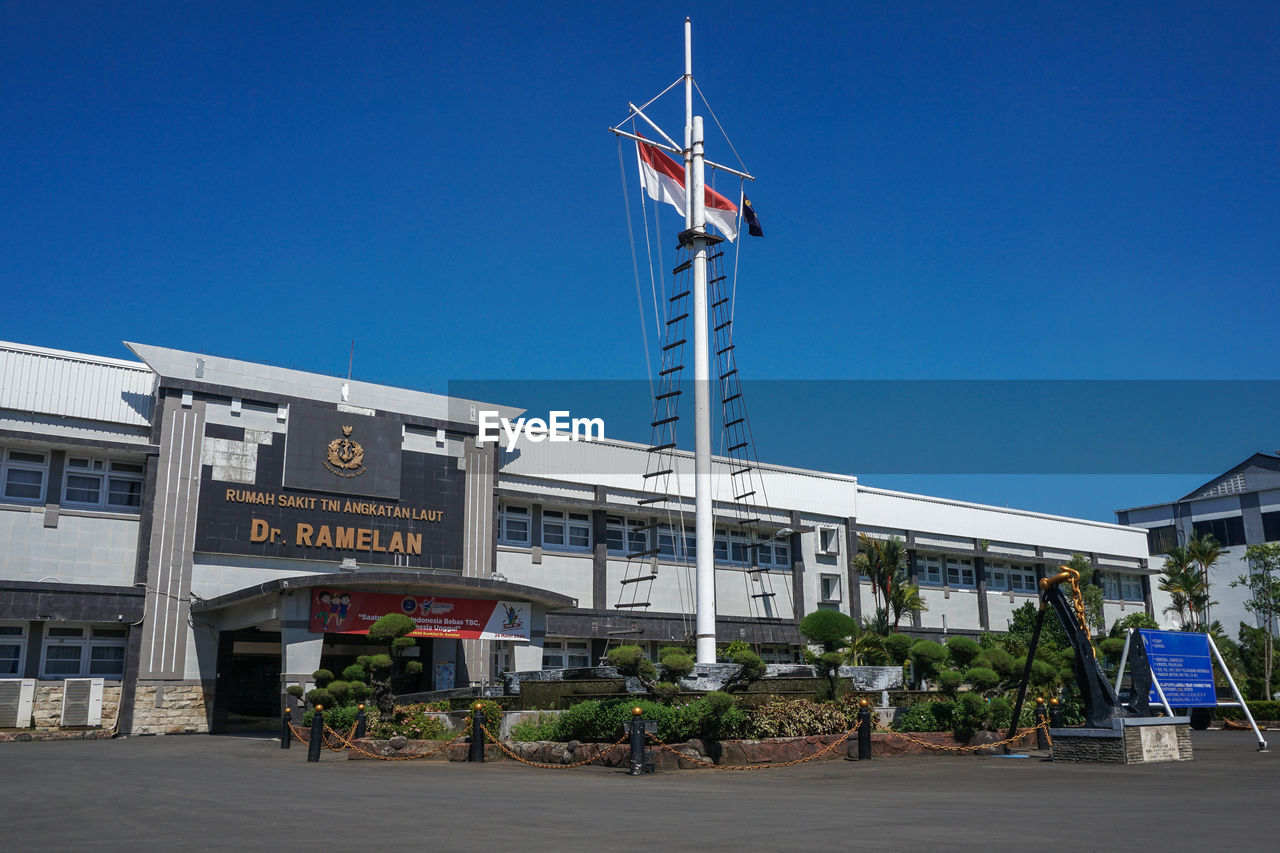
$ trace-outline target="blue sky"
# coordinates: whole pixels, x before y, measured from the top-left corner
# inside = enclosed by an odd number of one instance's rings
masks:
[[[694,15],[696,78],[758,183],[749,189],[768,236],[744,244],[735,327],[743,375],[758,379],[1275,379],[1280,352],[1275,326],[1280,264],[1280,5],[1255,3],[871,4],[682,3],[611,4],[0,3],[0,164],[0,271],[5,299],[0,338],[121,357],[123,338],[342,374],[354,339],[357,377],[436,391],[459,379],[644,379],[645,372],[615,141],[605,130],[682,73],[682,19]],[[1224,438],[1219,464],[1172,476],[867,476],[868,483],[1110,520],[1113,508],[1171,499],[1280,438],[1262,422],[1252,443]],[[1229,418],[1236,400],[1188,398],[1187,419]],[[761,455],[787,463],[799,458],[780,431],[761,437]],[[682,118],[682,99],[668,95],[654,113],[674,134]],[[878,417],[873,399],[832,416],[836,421]],[[725,163],[733,156],[713,137],[708,155]]]

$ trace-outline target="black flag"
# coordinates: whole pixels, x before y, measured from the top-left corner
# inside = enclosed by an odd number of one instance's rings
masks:
[[[748,226],[748,232],[751,236],[758,237],[763,237],[763,231],[757,215],[749,199],[744,196],[743,203],[743,217]]]

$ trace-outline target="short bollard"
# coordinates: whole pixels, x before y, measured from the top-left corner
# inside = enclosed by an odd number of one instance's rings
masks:
[[[643,775],[645,771],[645,727],[642,719],[643,709],[637,706],[632,709],[633,718],[630,724],[630,775],[635,776]]]
[[[313,720],[311,728],[307,759],[308,762],[319,762],[324,735],[323,705],[315,705]]]
[[[1044,726],[1048,718],[1044,697],[1037,698],[1035,713],[1035,721],[1037,728],[1037,749],[1044,750],[1049,748],[1047,733]]]
[[[367,733],[367,726],[365,708],[365,704],[359,703],[354,734],[354,739],[360,739],[365,737]]]
[[[478,702],[473,705],[472,726],[468,762],[484,762],[485,736],[484,732],[485,718],[482,704]]]
[[[281,739],[281,749],[289,749],[291,746],[292,735],[291,722],[291,709],[286,707],[283,712],[282,718]]]
[[[1059,701],[1057,698],[1052,698],[1049,703],[1050,707],[1049,713],[1050,725],[1051,728],[1063,728],[1063,710]]]
[[[872,758],[872,731],[871,713],[867,699],[861,699],[858,716],[858,757],[860,761]]]

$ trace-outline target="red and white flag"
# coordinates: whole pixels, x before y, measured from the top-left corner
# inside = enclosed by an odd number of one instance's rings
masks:
[[[647,143],[636,142],[641,182],[651,199],[669,204],[685,216],[685,196],[684,167],[657,148]],[[709,187],[705,187],[705,215],[707,223],[716,227],[728,240],[733,241],[737,235],[738,206]]]

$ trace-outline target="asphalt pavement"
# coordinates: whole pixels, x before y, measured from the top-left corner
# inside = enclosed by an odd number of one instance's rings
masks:
[[[87,741],[0,744],[0,836],[5,850],[198,850],[351,851],[378,849],[465,851],[695,850],[699,851],[912,850],[1268,850],[1280,850],[1280,751],[1259,753],[1250,732],[1194,732],[1195,761],[1135,766],[1054,763],[1042,759],[958,756],[819,761],[789,768],[754,771],[675,770],[637,778],[615,769],[543,770],[505,761],[484,763],[350,761],[330,752],[317,764],[307,764],[305,747],[282,750],[274,739],[239,736],[176,736]]]

